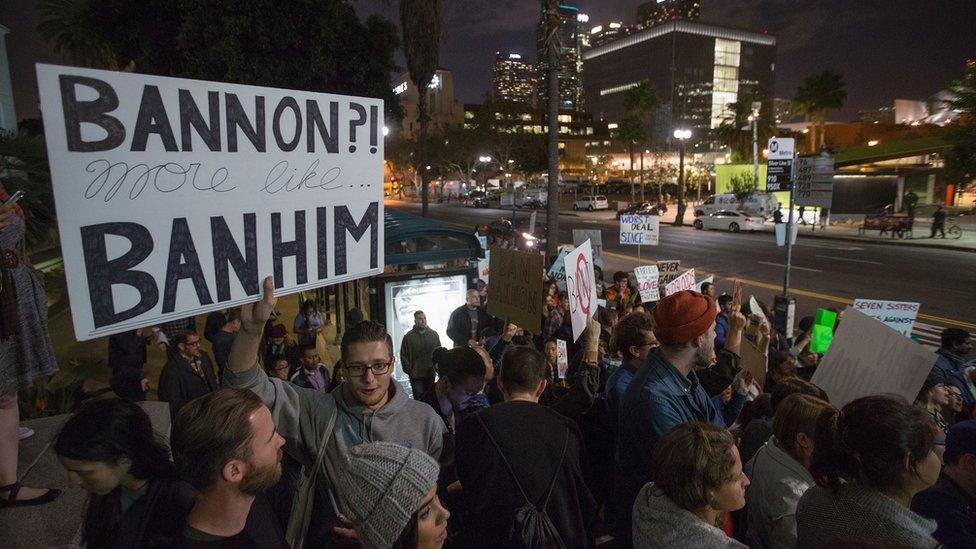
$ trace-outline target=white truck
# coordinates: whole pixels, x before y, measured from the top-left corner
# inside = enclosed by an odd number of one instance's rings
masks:
[[[774,195],[766,192],[755,192],[749,195],[741,205],[733,193],[725,193],[711,196],[699,205],[695,206],[694,213],[698,217],[725,210],[737,210],[749,214],[765,217],[771,217],[775,211],[779,208],[779,204]]]

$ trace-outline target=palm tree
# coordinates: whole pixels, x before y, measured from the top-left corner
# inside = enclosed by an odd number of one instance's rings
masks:
[[[798,89],[794,100],[809,119],[817,124],[817,140],[809,139],[811,153],[825,144],[825,134],[824,130],[828,109],[841,109],[847,96],[846,85],[842,75],[829,70],[821,72],[807,77]]]
[[[558,252],[559,239],[558,224],[558,214],[560,203],[559,189],[558,122],[559,88],[558,78],[559,74],[561,41],[558,30],[562,21],[558,10],[559,0],[542,0],[542,4],[545,21],[545,42],[548,91],[547,89],[548,167],[547,230],[547,257],[555,257]]]
[[[93,9],[89,1],[83,0],[43,0],[36,4],[43,19],[37,28],[38,33],[54,47],[55,51],[81,65],[91,67],[112,70],[120,70],[119,60],[105,36],[98,21],[98,11]]]
[[[417,88],[419,96],[418,107],[420,130],[419,136],[420,146],[420,160],[422,203],[422,215],[426,217],[428,213],[428,200],[429,174],[426,168],[428,161],[428,130],[430,118],[427,111],[428,89],[438,66],[438,56],[443,24],[442,14],[443,0],[399,0],[399,7],[403,46],[410,77]]]
[[[647,138],[645,129],[648,118],[658,107],[660,102],[656,92],[649,80],[644,80],[625,92],[624,107],[626,114],[621,126],[619,134],[627,143],[630,161],[631,203],[635,201],[634,180],[633,168],[634,164],[634,148],[637,143],[644,142]],[[642,194],[643,192],[643,179],[642,182]]]

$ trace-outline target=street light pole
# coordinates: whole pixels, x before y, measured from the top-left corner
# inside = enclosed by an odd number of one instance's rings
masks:
[[[751,110],[752,112],[749,118],[752,124],[752,131],[753,135],[752,140],[752,150],[754,173],[754,182],[758,185],[759,178],[758,157],[758,119],[761,106],[761,102],[756,101],[751,103]]]
[[[685,140],[691,137],[691,131],[678,129],[674,131],[673,136],[679,140],[679,192],[677,208],[677,213],[675,221],[675,226],[682,226],[683,222],[684,212],[686,207],[684,202],[685,197],[684,162],[685,144]]]

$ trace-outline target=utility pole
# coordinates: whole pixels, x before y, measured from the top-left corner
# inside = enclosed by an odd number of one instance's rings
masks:
[[[759,178],[758,155],[758,134],[757,130],[759,113],[761,108],[761,102],[755,100],[751,105],[752,112],[749,120],[752,122],[752,149],[754,173],[754,181],[758,186]]]
[[[545,43],[546,50],[548,87],[548,169],[547,227],[547,258],[553,257],[558,253],[559,239],[558,214],[560,206],[559,183],[558,148],[559,129],[558,118],[559,92],[559,75],[561,40],[559,34],[561,20],[558,10],[559,4],[558,0],[544,0],[546,22],[545,29],[546,36]]]

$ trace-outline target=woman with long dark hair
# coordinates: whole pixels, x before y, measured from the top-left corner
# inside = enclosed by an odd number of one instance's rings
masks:
[[[84,524],[84,541],[89,548],[167,547],[182,530],[182,522],[193,504],[194,490],[179,479],[166,447],[156,439],[149,417],[139,406],[128,400],[116,398],[90,402],[66,422],[54,443],[54,448],[73,485],[82,487],[91,494]]]
[[[936,529],[936,523],[916,514],[908,508],[914,495],[934,484],[940,475],[941,463],[935,452],[936,426],[930,415],[924,410],[899,399],[886,396],[871,396],[853,400],[839,411],[833,411],[821,417],[814,438],[810,473],[817,485],[807,489],[796,508],[797,548],[812,548],[839,546],[934,547],[938,544],[931,536]]]

